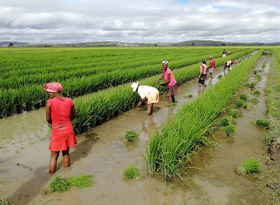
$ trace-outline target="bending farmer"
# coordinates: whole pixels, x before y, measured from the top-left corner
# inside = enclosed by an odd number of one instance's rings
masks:
[[[133,90],[133,92],[137,91],[141,98],[137,105],[137,106],[141,106],[147,99],[148,101],[148,105],[147,114],[150,115],[153,113],[153,104],[158,102],[159,100],[159,92],[156,88],[149,86],[144,85],[140,85],[139,82],[135,82],[137,83],[132,83],[131,87]]]

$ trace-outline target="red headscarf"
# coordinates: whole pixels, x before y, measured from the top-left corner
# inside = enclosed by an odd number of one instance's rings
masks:
[[[44,91],[47,92],[60,92],[64,89],[63,88],[61,84],[57,82],[52,82],[54,83],[48,83],[44,85]]]

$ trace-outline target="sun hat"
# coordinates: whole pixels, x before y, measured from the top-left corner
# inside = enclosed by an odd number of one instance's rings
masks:
[[[53,92],[53,93],[57,92],[61,92],[63,89],[62,85],[60,83],[56,82],[51,82],[53,83],[48,83],[44,85],[44,91],[47,92]]]
[[[139,82],[138,81],[135,83],[136,82],[132,83],[131,87],[133,90],[134,93],[137,89],[139,85]]]
[[[163,66],[164,65],[168,65],[168,61],[162,61]]]

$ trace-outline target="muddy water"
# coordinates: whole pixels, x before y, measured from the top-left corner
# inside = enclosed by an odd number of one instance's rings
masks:
[[[60,168],[56,175],[67,176],[73,176],[81,174],[94,174],[94,179],[95,183],[93,187],[85,189],[71,189],[71,192],[60,194],[53,194],[45,196],[41,193],[42,189],[47,187],[52,178],[47,174],[47,165],[49,157],[48,144],[48,140],[41,141],[30,146],[19,154],[1,158],[0,183],[0,193],[1,197],[6,197],[17,204],[208,204],[208,202],[214,202],[211,204],[225,204],[224,202],[230,201],[228,195],[232,194],[233,188],[223,181],[203,179],[203,171],[199,172],[191,172],[190,176],[186,178],[186,187],[176,183],[171,183],[165,184],[162,177],[146,176],[145,163],[141,154],[144,154],[146,141],[149,134],[159,129],[162,123],[184,103],[197,97],[200,91],[197,87],[197,78],[180,86],[177,106],[173,107],[168,107],[165,95],[161,97],[161,101],[156,106],[154,115],[147,118],[145,109],[136,108],[97,127],[92,131],[84,135],[79,138],[80,143],[71,152],[72,167],[67,169]],[[130,182],[123,182],[121,170],[131,164],[137,166],[140,171],[141,179]],[[141,140],[135,145],[128,146],[121,140],[126,131],[132,129],[139,132]],[[211,167],[205,167],[208,160],[215,161],[215,155],[206,154],[200,158],[197,167],[211,169]],[[221,68],[216,70],[212,84],[216,83],[218,75],[222,72]],[[216,170],[213,168],[212,172],[208,172],[207,176],[214,175]],[[227,164],[221,163],[221,170],[225,169]],[[224,140],[226,143],[233,144],[232,140]],[[193,98],[188,98],[189,93],[193,95]],[[225,174],[233,174],[231,170]],[[201,199],[206,198],[201,203]]]

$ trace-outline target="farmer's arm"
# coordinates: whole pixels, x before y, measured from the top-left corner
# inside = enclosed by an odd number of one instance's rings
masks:
[[[76,112],[74,105],[71,107],[71,120],[75,119],[77,115]]]
[[[171,74],[169,74],[168,77],[168,79],[165,83],[165,85],[168,85],[171,81]]]
[[[142,97],[139,102],[138,101],[137,106],[141,106],[142,104],[142,103],[146,101],[146,100],[145,96],[142,100]]]
[[[46,109],[46,119],[48,123],[52,124],[51,115],[51,110],[49,104],[47,104]]]

